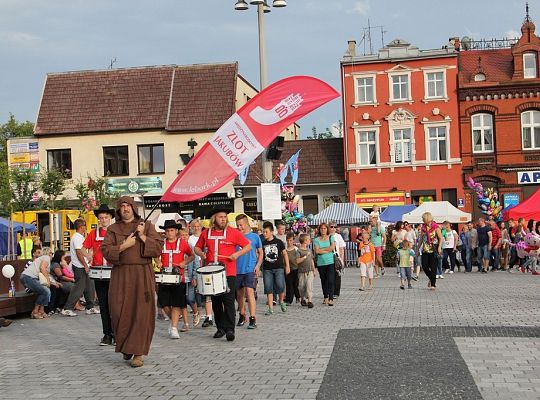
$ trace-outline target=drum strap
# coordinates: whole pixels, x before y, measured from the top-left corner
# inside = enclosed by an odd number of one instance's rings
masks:
[[[173,264],[173,255],[175,254],[179,254],[180,252],[180,245],[181,239],[177,239],[176,244],[176,249],[174,250],[168,250],[166,247],[167,243],[167,239],[165,239],[163,246],[162,254],[168,254],[168,268],[172,270]]]
[[[227,229],[226,227],[222,235],[214,235],[212,234],[212,230],[213,229],[209,228],[208,235],[208,239],[214,240],[214,263],[218,263],[219,261],[218,262],[219,254],[218,256],[219,240],[222,239],[220,240],[226,239]]]
[[[104,240],[104,236],[101,236],[100,233],[100,229],[102,229],[98,227],[94,230],[96,231],[95,241],[97,242],[101,242]],[[103,260],[103,266],[107,266],[108,265],[107,260],[103,257],[102,256]],[[106,230],[105,231],[106,233]]]

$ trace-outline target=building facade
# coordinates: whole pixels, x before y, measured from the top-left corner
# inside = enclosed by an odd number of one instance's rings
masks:
[[[421,50],[404,40],[396,39],[373,55],[356,55],[356,42],[349,41],[349,49],[341,61],[345,165],[349,199],[364,208],[371,208],[373,204],[383,205],[420,204],[425,201],[446,200],[459,207],[463,206],[464,193],[461,178],[461,166],[457,90],[457,52],[452,45],[435,50]]]
[[[34,168],[61,169],[74,183],[87,181],[88,177],[100,176],[107,178],[108,188],[116,193],[134,195],[147,209],[152,207],[198,150],[231,115],[257,94],[257,90],[238,74],[238,63],[183,66],[159,66],[91,71],[82,71],[47,74],[34,133],[37,142],[35,154],[29,152]],[[226,205],[232,208],[234,201],[233,182],[199,202],[163,204],[159,208],[169,212],[190,209],[188,217],[205,217],[214,205]],[[298,139],[299,126],[293,125],[281,134],[287,139]],[[65,194],[67,199],[76,199],[72,184]],[[22,157],[10,157],[21,162]],[[17,149],[14,142],[10,148]]]
[[[540,188],[540,77],[539,73],[540,39],[536,34],[534,24],[527,15],[521,29],[521,37],[514,43],[500,41],[501,49],[490,46],[484,49],[480,48],[482,43],[462,41],[460,54],[459,87],[461,137],[461,147],[463,163],[463,179],[464,183],[471,179],[482,185],[483,189],[497,193],[501,207],[509,206],[527,198]],[[477,194],[466,186],[466,210],[478,216],[482,215]]]

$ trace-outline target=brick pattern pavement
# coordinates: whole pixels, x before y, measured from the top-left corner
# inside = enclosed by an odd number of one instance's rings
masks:
[[[400,291],[398,277],[390,273],[377,280],[375,290],[368,292],[358,292],[359,273],[357,269],[349,269],[343,278],[341,296],[334,307],[323,306],[319,280],[315,285],[315,308],[308,310],[295,304],[284,314],[276,309],[274,316],[264,316],[264,298],[260,297],[258,303],[258,330],[238,329],[236,341],[229,343],[211,338],[214,330],[195,328],[175,342],[166,337],[167,322],[158,321],[152,349],[144,368],[130,369],[110,347],[98,347],[101,331],[99,316],[80,315],[76,318],[54,317],[48,320],[19,319],[7,329],[0,329],[0,381],[2,385],[2,399],[42,398],[101,399],[115,398],[166,399],[315,399],[320,387],[340,329],[389,328],[431,326],[508,326],[537,327],[540,316],[538,282],[534,277],[508,273],[472,274],[455,274],[440,282],[437,293],[425,290],[426,280],[423,276],[413,290]]]

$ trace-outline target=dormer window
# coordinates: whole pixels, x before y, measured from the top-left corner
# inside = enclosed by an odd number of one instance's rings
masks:
[[[526,79],[537,78],[537,57],[536,53],[524,53],[523,56],[523,64],[524,78]]]
[[[486,78],[485,74],[481,73],[476,73],[474,77],[474,81],[478,82],[482,82],[486,80]]]

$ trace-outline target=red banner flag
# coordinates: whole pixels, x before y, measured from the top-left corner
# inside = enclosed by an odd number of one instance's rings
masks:
[[[305,76],[296,76],[283,79],[269,86],[254,97],[227,120],[201,149],[173,182],[161,198],[162,201],[190,201],[202,198],[222,187],[253,162],[256,157],[271,143],[276,136],[297,120],[339,95],[331,86],[316,78]]]

